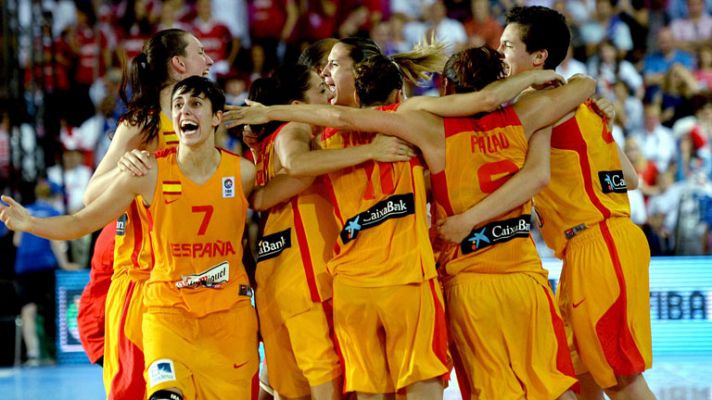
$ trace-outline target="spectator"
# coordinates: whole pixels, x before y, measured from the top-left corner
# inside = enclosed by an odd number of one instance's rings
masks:
[[[23,339],[26,346],[27,366],[39,366],[42,358],[49,359],[53,356],[52,346],[55,336],[55,297],[54,293],[55,275],[54,270],[58,267],[65,269],[78,269],[77,265],[68,262],[66,256],[66,244],[61,241],[52,241],[38,237],[28,233],[15,232],[13,241],[17,249],[15,265],[16,281],[16,286],[21,307],[22,331]],[[48,182],[41,180],[36,186],[35,191],[36,201],[26,208],[32,216],[44,218],[62,214],[50,205],[52,198],[57,193],[53,193]],[[37,325],[40,316],[45,340],[41,343]]]
[[[698,91],[698,87],[697,82],[690,71],[681,65],[675,63],[665,75],[659,96],[662,111],[661,120],[665,126],[670,127],[679,119],[693,114],[691,99]]]
[[[688,10],[688,16],[684,18],[673,19],[670,25],[671,31],[677,47],[689,51],[693,52],[700,46],[708,43],[712,38],[712,15],[705,10],[704,0],[687,0]]]
[[[391,14],[402,14],[407,22],[415,21],[424,19],[427,14],[429,7],[433,4],[434,0],[391,0]]]
[[[449,46],[448,51],[454,53],[465,47],[468,41],[466,32],[461,22],[448,18],[446,14],[445,6],[441,0],[436,0],[429,8],[425,22],[410,22],[405,27],[405,36],[408,42],[413,45],[423,40],[423,38],[429,38],[434,35],[437,41],[445,43]]]
[[[694,59],[691,54],[675,48],[672,33],[669,28],[662,28],[657,37],[658,51],[651,53],[645,57],[642,70],[646,86],[651,86],[658,87],[662,84],[664,76],[671,68],[675,64],[679,64],[691,70],[694,66]]]
[[[489,0],[471,0],[471,7],[472,17],[463,24],[468,37],[468,44],[472,47],[478,47],[486,45],[496,50],[499,46],[500,37],[503,31],[503,27],[491,14]]]
[[[646,199],[653,195],[658,193],[659,189],[657,185],[658,172],[657,168],[653,162],[645,158],[641,152],[640,145],[637,139],[633,137],[630,137],[626,139],[624,147],[624,152],[631,162],[640,178],[639,181],[639,189],[643,194]]]
[[[128,0],[124,13],[118,20],[118,37],[119,56],[123,63],[129,63],[132,59],[142,51],[144,42],[148,39],[153,32],[157,20],[157,16],[151,12],[148,6],[149,0]]]
[[[568,79],[574,75],[579,74],[586,74],[587,70],[586,65],[573,57],[573,47],[569,46],[566,57],[562,62],[556,69],[556,72]]]
[[[336,31],[337,21],[336,16],[340,6],[340,2],[333,0],[306,0],[306,8],[303,12],[303,21],[304,29],[302,39],[310,44],[316,41],[332,37]]]
[[[631,132],[642,131],[644,118],[643,105],[640,99],[633,94],[625,81],[617,81],[614,85],[613,90],[614,98],[613,102],[616,112],[616,120],[618,124],[624,128],[627,137]]]
[[[697,79],[700,89],[712,90],[712,45],[707,44],[700,47],[697,52],[697,62],[698,60],[697,68],[693,72],[694,77]]]
[[[62,188],[65,196],[66,213],[70,214],[78,211],[84,207],[82,199],[87,185],[92,175],[92,169],[83,164],[83,154],[78,150],[74,148],[69,148],[64,150],[63,159],[63,167],[58,165],[53,166],[47,169],[47,174],[49,182]],[[91,241],[91,234],[70,242],[70,253],[72,261],[80,265],[84,266],[88,265],[90,253]]]
[[[215,61],[210,71],[211,77],[214,80],[218,74],[227,74],[235,61],[240,48],[240,44],[238,39],[233,37],[228,27],[214,19],[212,13],[212,0],[196,0],[196,6],[197,16],[192,23],[192,31],[203,44],[205,53]]]
[[[665,0],[664,3],[666,3],[666,10],[670,17],[676,19],[686,18],[688,15],[688,4],[687,0]],[[704,0],[705,8],[708,12],[712,12],[712,0]]]
[[[598,86],[598,93],[605,96],[610,100],[614,100],[614,85],[619,81],[623,81],[632,89],[636,96],[642,97],[644,90],[642,77],[631,63],[620,58],[611,40],[605,39],[599,43],[597,53],[590,58],[588,62],[588,73],[597,80]]]
[[[586,47],[586,54],[590,56],[594,54],[597,44],[606,38],[612,41],[620,56],[625,56],[627,52],[633,49],[633,44],[631,34],[628,27],[615,12],[614,8],[612,4],[614,0],[596,0],[596,13],[593,19],[585,23],[581,27],[580,32],[583,42]]]
[[[676,149],[676,147],[671,130],[660,123],[660,107],[656,104],[652,103],[645,106],[644,111],[645,118],[644,123],[644,129],[633,133],[636,138],[640,143],[642,154],[646,159],[654,162],[658,171],[667,171]]]
[[[252,42],[252,49],[253,73],[264,74],[276,68],[284,58],[287,45],[295,41],[299,10],[295,0],[248,0],[249,25]]]

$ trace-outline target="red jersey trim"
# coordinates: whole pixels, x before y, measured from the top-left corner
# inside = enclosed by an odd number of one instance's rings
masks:
[[[302,263],[310,293],[311,299],[314,302],[320,302],[322,301],[317,287],[311,255],[309,250],[309,246],[302,218],[298,205],[297,196],[296,196],[290,201],[294,218],[294,222],[295,232],[299,246],[300,255],[302,260]]]
[[[579,164],[584,182],[584,189],[591,202],[602,215],[606,219],[611,216],[611,211],[606,207],[603,204],[596,194],[594,188],[591,176],[591,166],[588,158],[587,145],[579,126],[575,116],[553,129],[551,144],[552,148],[576,151],[579,159]]]

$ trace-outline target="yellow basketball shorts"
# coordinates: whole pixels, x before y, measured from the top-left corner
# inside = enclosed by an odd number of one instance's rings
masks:
[[[556,306],[553,293],[545,281],[523,273],[490,274],[459,273],[447,282],[445,288],[450,338],[453,345],[452,351],[459,384],[463,399],[552,399],[557,398],[576,383],[563,323]]]
[[[650,313],[649,265],[650,259],[649,247],[642,231],[627,218],[615,218],[600,223],[585,230],[570,240],[567,246],[558,291],[558,302],[564,318],[573,331],[575,348],[583,365],[577,365],[577,373],[590,372],[598,385],[606,389],[617,384],[616,376],[628,376],[641,373],[652,366],[652,347]]]
[[[247,400],[256,399],[259,386],[258,381],[257,320],[255,312],[249,301],[241,301],[229,310],[214,313],[201,317],[197,317],[177,308],[147,308],[143,322],[144,348],[146,367],[144,374],[147,384],[148,397],[156,391],[174,388],[180,390],[185,400],[204,399],[224,399]]]
[[[368,393],[391,393],[417,382],[442,377],[449,373],[449,355],[447,349],[447,332],[441,291],[436,279],[414,284],[380,287],[355,287],[342,283],[337,274],[334,280],[333,298],[334,308],[334,326],[344,363],[344,392],[354,391]]]
[[[332,336],[331,311],[327,304],[319,303],[314,303],[311,309],[303,313],[291,317],[273,332],[262,330],[269,383],[274,390],[281,395],[292,398],[297,397],[310,396],[310,388],[336,379],[342,375],[342,371]]]

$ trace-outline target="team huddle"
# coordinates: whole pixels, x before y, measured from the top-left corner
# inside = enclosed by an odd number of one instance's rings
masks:
[[[641,373],[652,364],[648,281],[649,249],[642,231],[631,222],[627,191],[637,186],[637,174],[610,134],[607,102],[592,99],[596,81],[580,75],[565,81],[552,71],[564,58],[571,39],[566,21],[560,13],[544,7],[516,7],[509,11],[499,51],[485,47],[467,49],[447,57],[440,43],[423,43],[410,52],[387,56],[370,39],[350,38],[317,43],[303,53],[299,64],[281,66],[268,77],[255,80],[250,89],[251,107],[226,106],[224,94],[205,76],[212,63],[193,34],[174,29],[157,32],[133,61],[121,88],[129,108],[87,190],[86,207],[73,215],[42,219],[33,217],[10,197],[2,196],[0,218],[11,229],[55,239],[77,238],[115,221],[114,273],[107,298],[103,380],[109,399],[255,399],[268,393],[278,399],[408,398],[440,399],[454,367],[463,399],[601,399],[604,392],[612,399],[654,399]],[[537,223],[545,241],[564,262],[559,289],[554,296],[530,233],[531,223]],[[256,271],[252,278],[243,264],[243,237],[249,208],[261,212]],[[215,131],[221,127],[241,126],[255,163],[215,146]],[[436,72],[442,74],[441,97],[403,97],[402,87]],[[265,358],[260,367],[258,337],[264,342]]]

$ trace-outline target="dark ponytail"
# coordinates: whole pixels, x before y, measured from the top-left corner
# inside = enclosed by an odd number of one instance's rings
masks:
[[[143,51],[132,60],[128,68],[124,67],[120,89],[120,97],[127,105],[128,111],[122,116],[122,120],[126,120],[130,125],[141,127],[143,132],[143,143],[149,143],[157,137],[160,126],[160,91],[170,85],[169,64],[172,58],[177,55],[186,56],[185,50],[188,44],[186,38],[187,32],[179,29],[168,29],[159,32],[152,36],[144,45]],[[129,98],[127,89],[130,85],[131,97]]]

